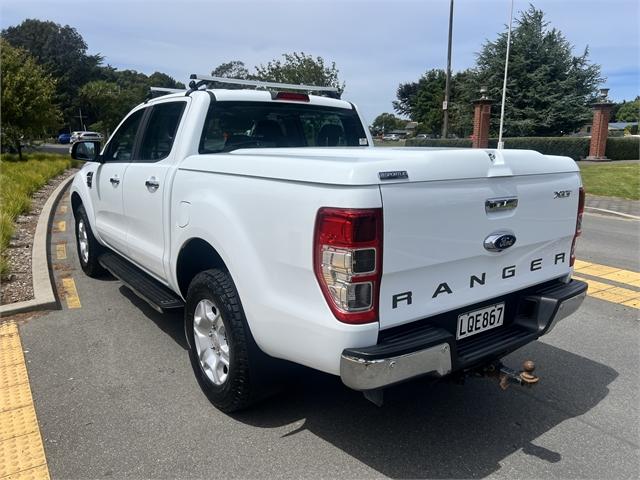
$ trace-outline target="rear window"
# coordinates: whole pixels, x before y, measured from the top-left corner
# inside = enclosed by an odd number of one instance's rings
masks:
[[[304,104],[299,104],[260,102],[242,102],[225,101],[213,103],[209,109],[200,142],[199,153],[212,153],[227,152],[242,148],[323,147],[368,146],[367,138],[359,118],[355,110]]]

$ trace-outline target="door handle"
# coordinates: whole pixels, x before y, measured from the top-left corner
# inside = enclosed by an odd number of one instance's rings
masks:
[[[110,183],[115,186],[119,185],[120,181],[120,179],[116,176],[110,178]]]
[[[154,176],[152,176],[145,181],[145,185],[149,191],[150,190],[152,192],[156,191],[159,187],[159,183],[158,179]]]

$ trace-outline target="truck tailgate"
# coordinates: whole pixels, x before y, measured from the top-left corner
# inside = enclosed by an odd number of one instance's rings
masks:
[[[576,225],[576,218],[581,180],[578,172],[539,173],[526,175],[493,175],[488,171],[486,177],[387,184],[380,185],[384,212],[384,244],[383,271],[380,295],[380,328],[385,329],[495,297],[571,273],[570,252]],[[489,251],[485,246],[486,238],[495,233],[513,235],[516,243],[501,251]],[[516,208],[500,209],[500,200],[513,200],[508,206]],[[499,202],[487,205],[487,200]]]

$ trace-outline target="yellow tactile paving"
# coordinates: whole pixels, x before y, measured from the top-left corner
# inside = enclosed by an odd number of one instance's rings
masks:
[[[0,412],[2,412],[16,408],[22,407],[32,403],[32,399],[30,387],[28,383],[16,385],[10,387],[0,389]]]
[[[59,211],[62,215],[63,214],[67,212],[67,208],[69,208],[65,205],[60,205],[59,207]]]
[[[38,425],[35,410],[32,404],[21,408],[17,408],[0,413],[0,442],[12,438],[38,431]]]
[[[17,325],[12,322],[0,322],[0,480],[19,479],[27,480],[32,479],[49,479],[49,474],[44,449],[33,402],[21,343]]]
[[[601,276],[601,278],[614,281],[620,283],[631,284],[640,282],[640,273],[626,270],[619,270],[619,271],[607,274]]]
[[[61,260],[63,260],[67,258],[66,244],[64,243],[60,243],[56,244],[56,259]]]
[[[29,382],[25,365],[23,361],[21,364],[11,365],[5,366],[0,364],[0,389],[2,389]]]
[[[81,308],[81,303],[77,291],[75,283],[72,277],[62,279],[65,301],[69,309]]]
[[[43,465],[47,462],[39,431],[28,434],[16,437],[0,442],[0,478],[39,466]]]
[[[43,465],[30,469],[21,471],[13,475],[4,478],[1,480],[49,480],[49,474],[48,470],[47,465]]]
[[[575,270],[579,273],[588,275],[601,277],[601,276],[613,273],[620,271],[620,269],[603,265],[591,264],[591,265],[581,268]]]
[[[65,232],[66,230],[66,221],[59,221],[55,223],[56,231],[61,232]]]
[[[17,331],[14,333],[0,334],[0,365],[6,366],[21,363],[23,360],[23,355],[19,338]]]
[[[640,291],[637,291],[605,283],[574,275],[574,278],[586,282],[589,286],[588,295],[592,297],[607,301],[625,305],[633,308],[640,309]]]

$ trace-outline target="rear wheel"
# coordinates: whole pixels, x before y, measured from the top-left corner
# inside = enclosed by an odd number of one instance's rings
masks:
[[[98,261],[98,257],[105,250],[97,241],[94,236],[84,207],[81,205],[75,210],[75,223],[76,243],[80,265],[85,274],[91,277],[97,277],[103,275],[105,271]]]
[[[252,338],[236,288],[228,272],[218,269],[212,269],[199,273],[192,281],[188,290],[185,311],[185,332],[188,338],[190,360],[197,379],[202,389],[209,399],[216,407],[225,412],[234,412],[247,407],[259,398],[258,373],[258,361],[263,356]]]

